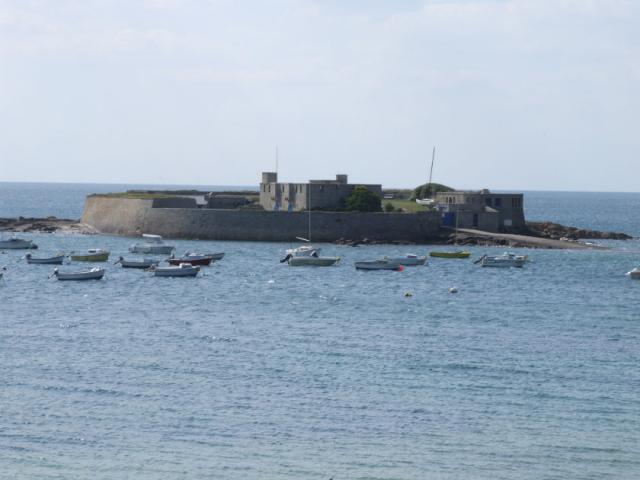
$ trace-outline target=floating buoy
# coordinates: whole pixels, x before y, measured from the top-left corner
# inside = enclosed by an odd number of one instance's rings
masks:
[[[411,297],[414,295],[410,292],[405,292],[404,295],[406,297]]]
[[[453,287],[449,288],[449,293],[458,293],[458,289],[456,287]]]

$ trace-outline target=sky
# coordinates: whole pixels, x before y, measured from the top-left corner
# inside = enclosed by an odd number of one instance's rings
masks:
[[[159,0],[0,0],[0,181],[22,181],[216,185],[255,185],[262,171],[274,171],[277,145],[279,179],[298,182],[346,173],[354,183],[381,183],[387,187],[413,187],[427,180],[433,145],[436,149],[433,181],[456,187],[525,190],[636,191],[640,188],[640,1],[634,0]]]

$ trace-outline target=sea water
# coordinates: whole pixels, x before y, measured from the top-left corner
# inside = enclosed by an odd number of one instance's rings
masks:
[[[402,272],[362,272],[354,270],[353,261],[407,253],[425,254],[432,246],[321,246],[324,254],[341,256],[341,264],[330,268],[293,268],[278,262],[290,244],[172,240],[178,251],[227,252],[223,260],[203,269],[197,278],[155,278],[149,273],[112,264],[135,240],[121,237],[45,234],[28,236],[41,246],[36,255],[107,247],[113,253],[103,281],[73,283],[47,279],[54,267],[25,264],[19,251],[0,253],[0,265],[8,266],[0,291],[0,478],[211,479],[634,479],[640,477],[640,285],[623,274],[640,263],[639,242],[609,242],[611,251],[518,250],[534,260],[521,269],[486,269],[472,263],[483,253],[501,253],[504,249],[472,247],[472,260],[430,259],[428,266],[407,268]],[[528,216],[598,229],[602,218],[608,229],[638,233],[639,194],[567,194],[534,192],[525,194]],[[9,205],[4,198],[1,210],[44,216],[47,205]],[[56,186],[42,187],[54,206],[58,194]],[[83,206],[74,202],[67,210],[78,212]],[[66,270],[79,269],[79,263],[59,267]]]

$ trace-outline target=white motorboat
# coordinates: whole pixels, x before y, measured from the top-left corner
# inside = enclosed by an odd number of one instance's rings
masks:
[[[25,258],[28,264],[53,264],[62,265],[64,261],[65,255],[61,254],[55,256],[44,258],[37,258],[33,257],[30,253],[25,254]]]
[[[492,256],[484,255],[473,263],[480,263],[482,267],[494,267],[503,268],[516,267],[520,268],[523,267],[527,260],[524,256],[519,256],[511,254],[507,254],[503,255],[497,256]]]
[[[302,245],[298,247],[291,249],[287,249],[286,252],[287,255],[291,255],[295,257],[312,256],[318,256],[321,249],[320,248],[316,248],[310,245]]]
[[[200,270],[200,266],[194,266],[187,263],[183,263],[177,266],[161,267],[153,267],[154,276],[165,277],[195,277]]]
[[[150,268],[159,264],[159,260],[157,260],[150,258],[136,259],[132,260],[126,259],[120,256],[118,260],[113,264],[121,264],[123,268],[136,268],[143,269]]]
[[[80,280],[98,280],[102,279],[105,273],[105,269],[103,268],[95,267],[88,270],[73,272],[59,272],[57,268],[54,271],[51,276],[55,276],[59,280],[63,281]]]
[[[387,260],[381,259],[373,261],[365,261],[355,262],[355,268],[359,270],[389,270],[402,271],[404,268],[404,266],[394,262]]]
[[[396,257],[384,257],[379,260],[381,260],[390,262],[405,266],[414,266],[425,265],[427,259],[426,255],[421,257],[414,254],[405,254],[407,255]]]
[[[636,280],[640,280],[640,267],[635,267],[630,271],[625,274],[627,276],[632,279]]]
[[[131,253],[148,254],[159,254],[157,255],[171,254],[176,247],[164,244],[161,235],[143,234],[145,242],[136,244],[130,247],[129,250]]]
[[[308,266],[325,267],[334,265],[340,261],[340,257],[301,256],[289,256],[287,261],[290,266]]]
[[[32,240],[28,240],[15,237],[13,237],[6,240],[0,240],[0,250],[5,249],[37,249],[38,247]]]

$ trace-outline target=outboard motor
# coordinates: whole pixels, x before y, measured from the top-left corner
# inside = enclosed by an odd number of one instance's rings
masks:
[[[284,263],[288,261],[293,255],[289,253],[285,257],[280,260],[280,263]]]

